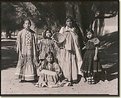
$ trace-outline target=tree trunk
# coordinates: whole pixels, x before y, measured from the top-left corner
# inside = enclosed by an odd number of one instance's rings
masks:
[[[74,11],[73,13],[74,8],[73,4],[71,2],[67,2],[65,3],[66,7],[66,16],[70,16],[74,18]]]
[[[82,28],[82,23],[81,18],[82,20],[81,14],[81,10],[80,12],[81,6],[81,2],[76,2],[74,6],[74,11],[75,11],[74,15],[75,13],[75,18],[79,27],[80,30],[83,36],[84,36]]]

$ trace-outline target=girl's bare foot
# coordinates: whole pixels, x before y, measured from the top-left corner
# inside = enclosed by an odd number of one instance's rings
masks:
[[[82,76],[81,81],[86,82],[87,82],[87,79],[83,77]]]
[[[72,83],[71,82],[67,82],[64,86],[72,86]]]
[[[47,87],[47,85],[44,81],[42,84],[42,87]]]
[[[37,87],[39,87],[39,83],[38,82],[34,85]]]

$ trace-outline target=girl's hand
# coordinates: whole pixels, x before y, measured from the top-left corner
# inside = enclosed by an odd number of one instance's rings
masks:
[[[41,61],[39,61],[39,64],[38,62],[37,67],[40,67],[41,65]]]
[[[58,48],[61,48],[59,49],[64,48],[63,43],[57,43]]]
[[[39,68],[39,71],[42,71],[42,68]]]
[[[40,65],[39,62],[38,64],[36,64],[37,69]]]
[[[57,43],[57,42],[53,37],[52,39],[53,41]]]
[[[54,36],[51,37],[53,41],[57,43],[57,41],[52,37]]]
[[[82,50],[86,49],[85,45],[82,49]]]
[[[94,61],[97,61],[97,56],[94,56]]]
[[[24,57],[22,53],[20,53],[21,58],[23,58]]]
[[[40,65],[38,69],[40,70],[38,71],[42,71],[42,67]]]

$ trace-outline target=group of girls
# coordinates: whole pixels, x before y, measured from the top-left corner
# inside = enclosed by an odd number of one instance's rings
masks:
[[[28,20],[25,20],[23,25],[24,29],[19,32],[17,38],[17,50],[19,54],[18,63],[16,68],[16,72],[15,74],[17,78],[18,78],[20,82],[29,81],[33,81],[37,80],[37,82],[35,86],[42,87],[50,87],[67,86],[71,86],[76,82],[78,81],[78,76],[81,75],[81,80],[90,84],[94,84],[98,82],[100,79],[99,73],[100,75],[102,71],[102,67],[99,63],[98,50],[99,44],[100,42],[98,38],[93,36],[93,31],[89,29],[86,33],[87,40],[84,45],[86,45],[82,48],[83,45],[80,44],[82,39],[81,40],[79,39],[78,30],[75,28],[73,19],[69,16],[66,20],[66,25],[61,28],[59,32],[60,33],[53,34],[51,30],[49,29],[45,30],[43,34],[43,40],[42,38],[38,44],[36,38],[34,31],[30,30],[31,25],[31,21],[27,19]],[[82,58],[82,51],[85,50],[84,56]]]

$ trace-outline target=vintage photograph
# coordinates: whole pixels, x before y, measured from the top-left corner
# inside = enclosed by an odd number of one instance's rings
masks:
[[[15,1],[1,2],[1,95],[26,95],[51,96],[55,95],[62,96],[66,95],[70,96],[74,95],[75,96],[119,96],[119,32],[119,1],[68,1],[63,1],[30,1],[29,2]]]

